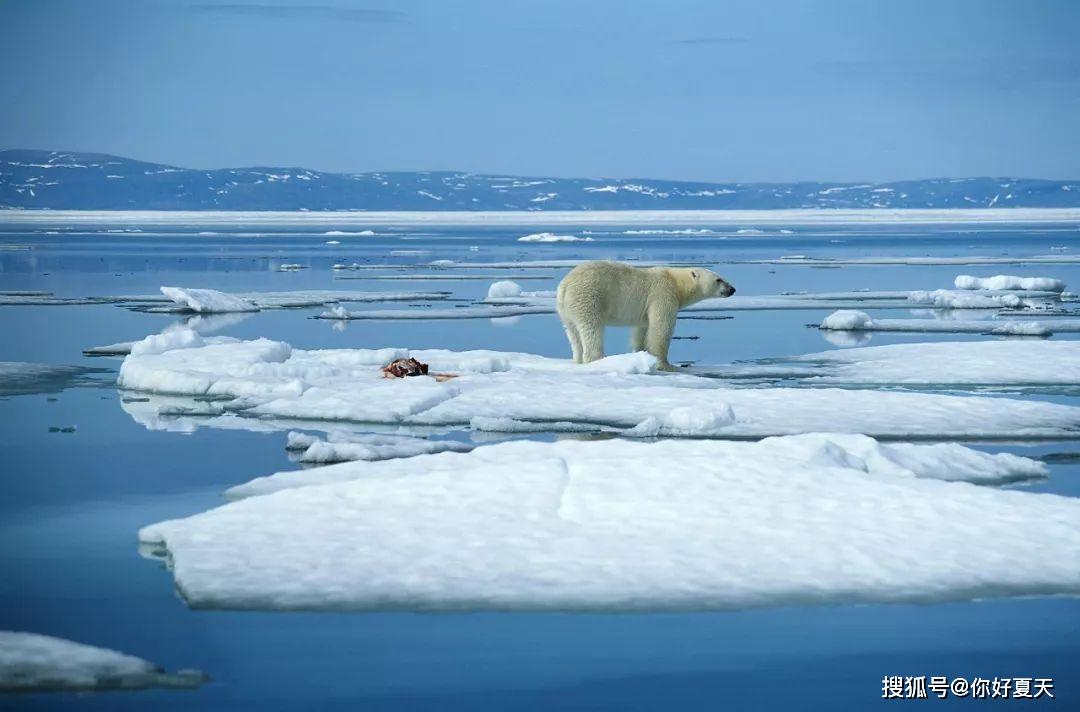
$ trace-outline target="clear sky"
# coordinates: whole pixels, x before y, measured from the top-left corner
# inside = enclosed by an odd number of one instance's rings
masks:
[[[1080,179],[1080,0],[813,0],[731,2],[542,0],[278,1],[225,0],[0,0],[0,147],[97,151],[194,167],[281,165],[340,171],[449,169],[534,175],[667,178],[726,181],[873,180],[990,175]]]

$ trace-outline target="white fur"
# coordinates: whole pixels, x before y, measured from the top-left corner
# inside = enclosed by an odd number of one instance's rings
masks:
[[[713,272],[699,268],[652,267],[642,268],[611,261],[583,262],[569,272],[559,285],[557,293],[557,310],[566,331],[576,363],[587,363],[603,358],[604,326],[609,325],[633,326],[631,345],[633,351],[646,350],[658,359],[658,369],[674,370],[668,361],[669,346],[679,309],[711,297],[726,297],[734,293],[734,288]]]

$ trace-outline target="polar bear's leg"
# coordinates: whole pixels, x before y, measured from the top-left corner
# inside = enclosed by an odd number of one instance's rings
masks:
[[[648,330],[648,326],[647,325],[638,326],[633,328],[631,334],[631,351],[636,352],[646,350],[646,342]]]
[[[582,362],[587,363],[598,360],[604,357],[603,341],[604,337],[604,327],[602,322],[593,320],[579,322],[576,324],[582,348]]]
[[[668,361],[668,354],[677,314],[677,306],[660,303],[650,306],[648,313],[649,321],[646,342],[648,352],[657,358],[658,362],[657,366],[658,370],[673,371],[674,369]]]
[[[564,326],[572,351],[572,358],[574,363],[582,363],[582,342],[576,326],[573,322],[565,321]]]

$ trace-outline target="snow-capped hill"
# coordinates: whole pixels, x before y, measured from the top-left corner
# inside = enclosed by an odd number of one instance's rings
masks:
[[[0,151],[0,208],[191,210],[618,210],[664,209],[939,208],[1080,207],[1080,181],[997,178],[934,179],[885,183],[711,183],[640,179],[593,179],[526,177],[448,172],[400,172],[330,173],[295,167],[261,167],[197,170],[100,154],[22,150]]]

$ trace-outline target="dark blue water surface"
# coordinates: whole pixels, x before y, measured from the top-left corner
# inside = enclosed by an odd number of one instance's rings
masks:
[[[190,433],[148,430],[124,411],[112,381],[120,360],[82,357],[83,348],[144,337],[178,321],[175,315],[138,313],[117,305],[0,307],[0,360],[80,365],[109,369],[66,391],[0,397],[0,483],[0,629],[37,632],[139,655],[171,669],[194,666],[213,678],[199,690],[0,696],[0,708],[97,710],[516,709],[793,709],[856,710],[908,703],[880,699],[883,675],[1053,677],[1057,699],[1027,705],[1080,709],[1080,601],[1073,598],[1039,598],[912,606],[826,606],[683,614],[455,613],[256,613],[190,611],[175,594],[170,574],[136,553],[136,531],[144,525],[204,511],[220,504],[224,488],[291,467],[281,434],[200,428]],[[620,235],[635,225],[593,229],[593,243],[533,244],[515,241],[530,229],[379,230],[376,237],[325,235],[334,226],[207,227],[179,224],[167,233],[113,233],[57,225],[32,231],[4,224],[0,215],[0,290],[47,290],[66,297],[156,293],[161,284],[238,291],[313,289],[453,291],[455,298],[480,298],[492,281],[371,280],[376,275],[431,274],[421,263],[444,259],[481,262],[598,258],[707,262],[746,295],[784,292],[947,288],[957,274],[1051,276],[1080,287],[1080,265],[846,266],[832,269],[728,262],[802,254],[818,257],[953,255],[1020,255],[1080,253],[1078,226],[834,227],[765,227],[766,234],[700,237]],[[505,320],[357,321],[337,328],[308,309],[261,312],[220,327],[218,334],[286,340],[299,348],[480,348],[567,356],[567,344],[554,315]],[[676,335],[701,337],[673,342],[672,360],[714,363],[837,349],[807,324],[819,322],[830,310],[735,312],[731,321],[680,320]],[[1048,479],[1027,489],[1080,497],[1080,462],[1058,457]],[[475,269],[456,272],[544,275],[521,283],[525,290],[553,289],[565,268]],[[1080,441],[976,446],[1032,456],[1080,452]],[[869,344],[981,339],[976,335],[875,334]],[[332,272],[337,262],[393,266],[372,270]],[[608,352],[625,349],[626,330],[610,331]],[[1036,396],[1079,406],[1077,397],[1050,393]],[[930,699],[923,706],[979,703]],[[279,272],[284,263],[302,264],[301,272]],[[909,317],[908,310],[890,310],[878,316]],[[75,425],[73,434],[48,430]]]

